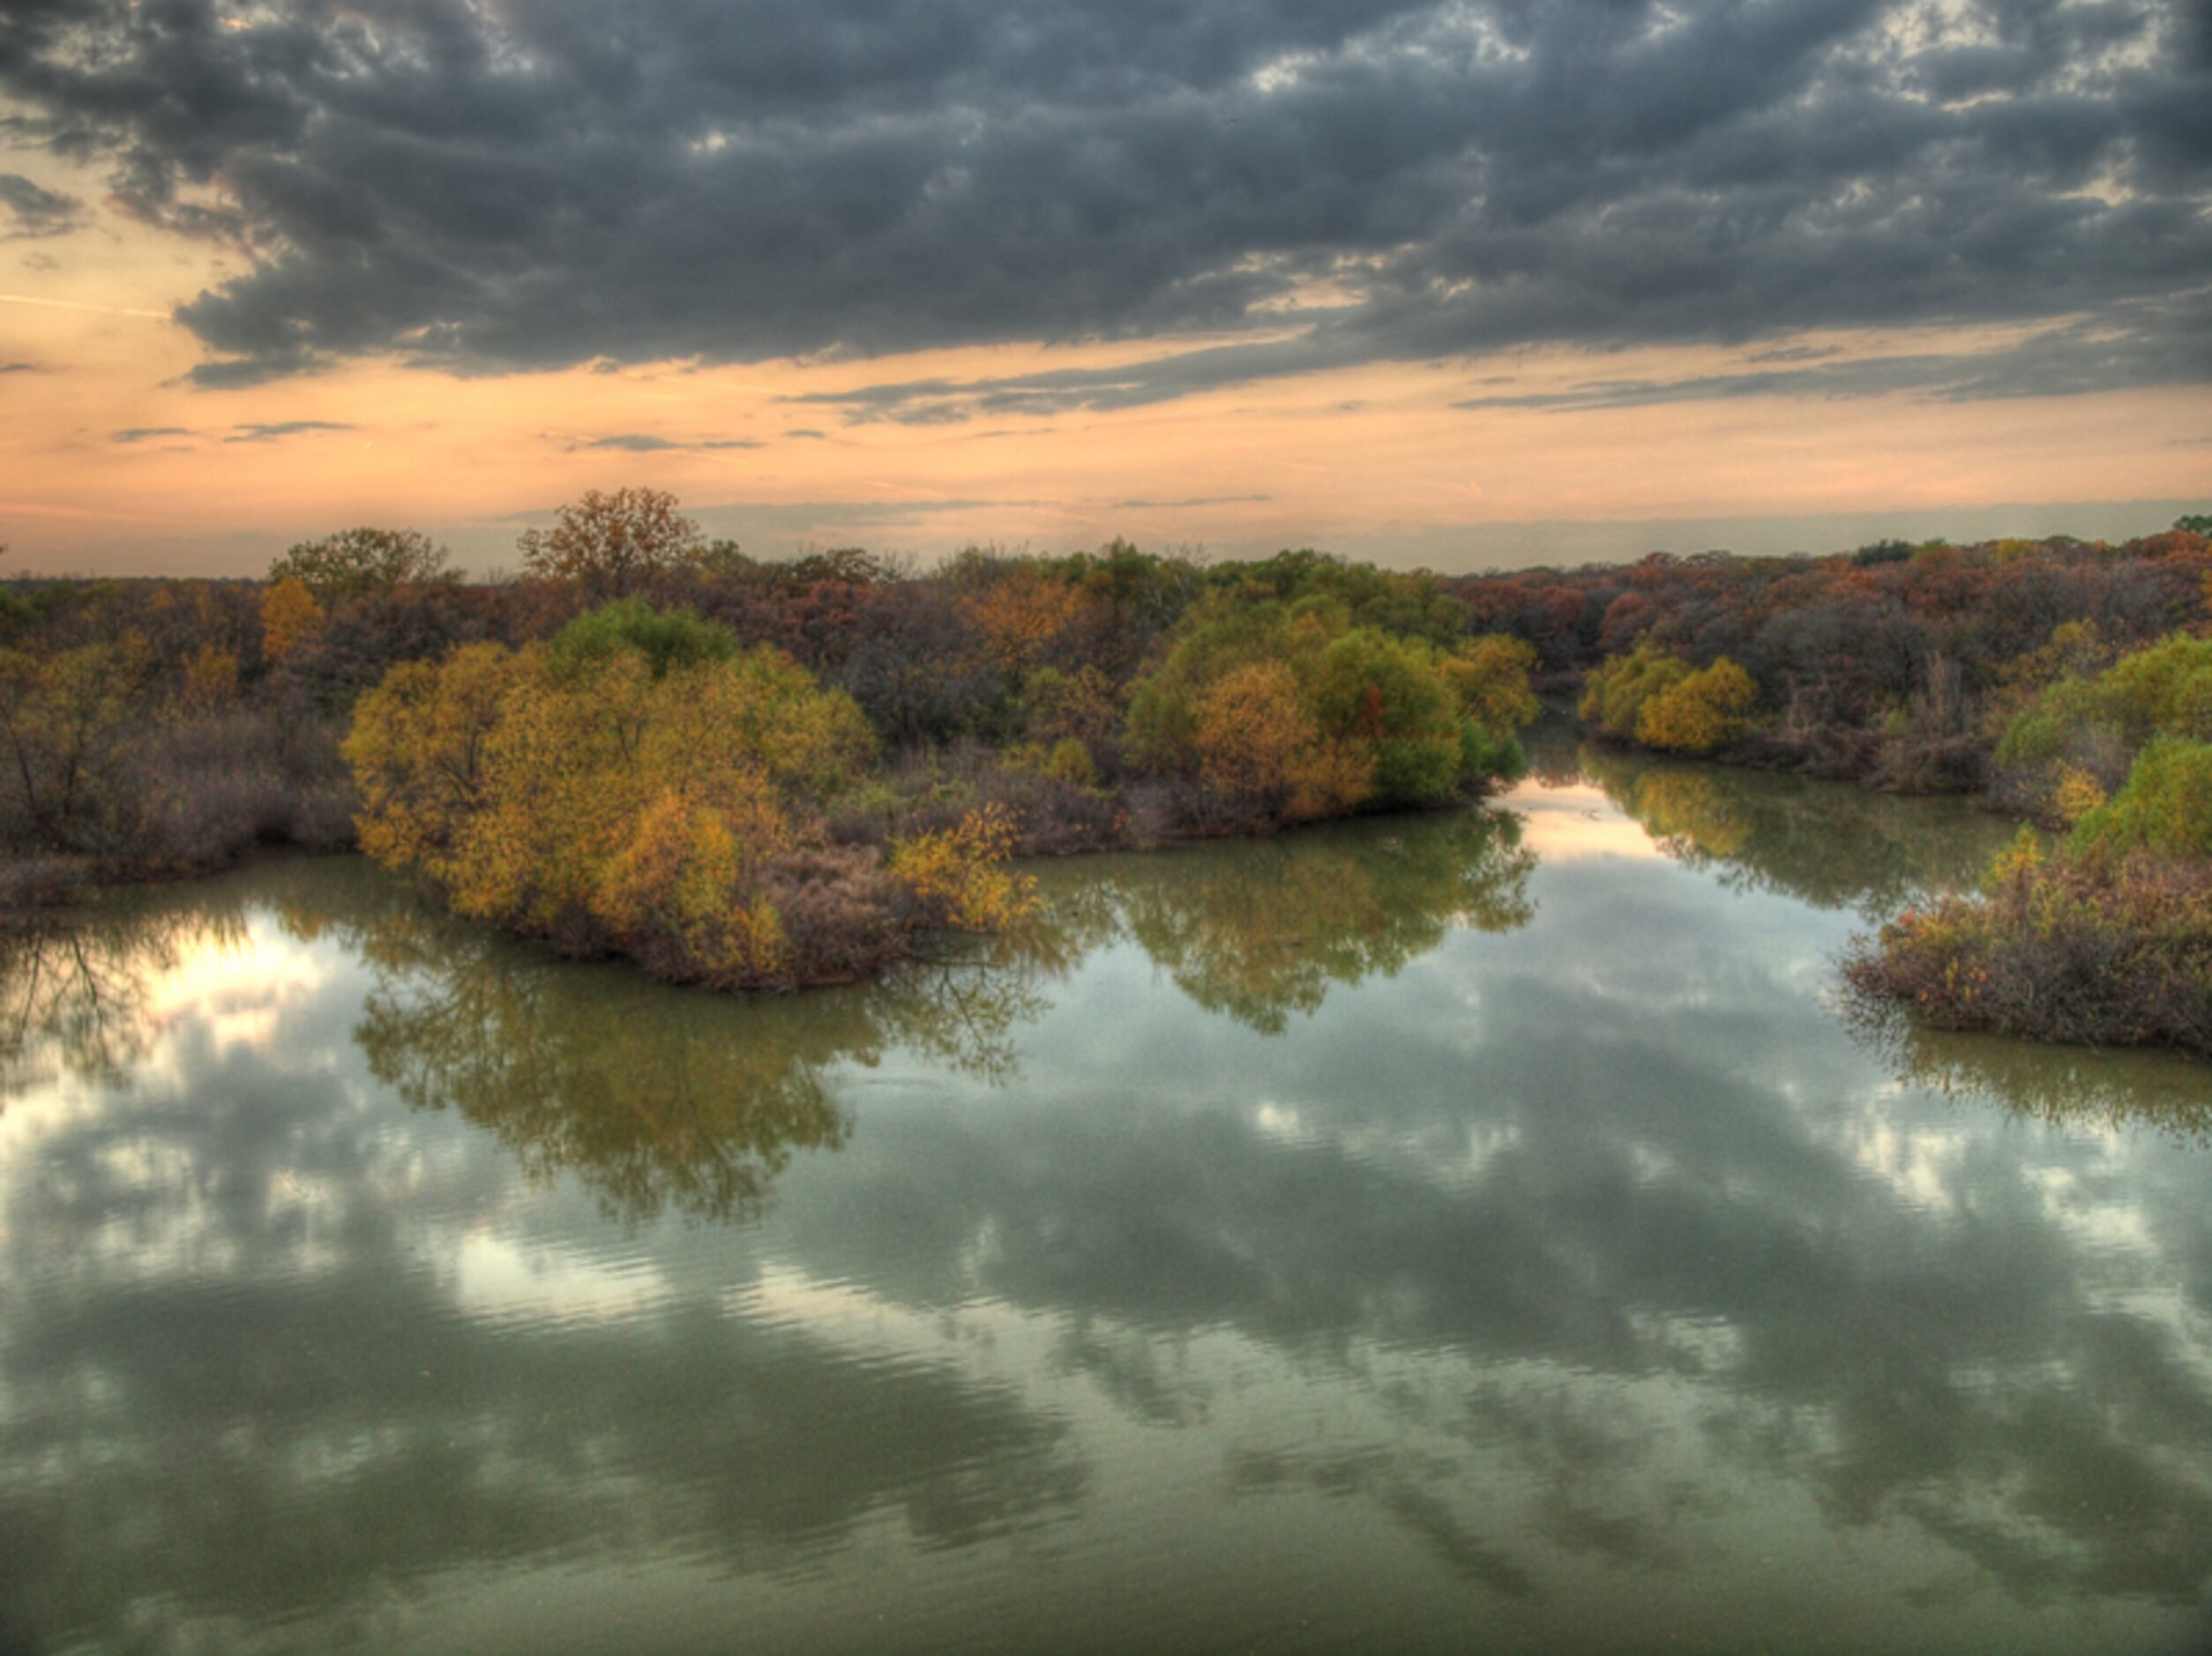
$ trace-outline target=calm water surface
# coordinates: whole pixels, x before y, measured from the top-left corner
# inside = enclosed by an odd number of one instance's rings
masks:
[[[1924,882],[1970,876],[2006,830],[1962,808],[1698,769],[1567,755],[1498,809],[1042,869],[1054,918],[1016,951],[933,962],[886,986],[749,1003],[654,988],[620,966],[560,965],[452,922],[359,862],[287,862],[116,903],[81,929],[0,958],[0,1656],[80,1651],[553,1652],[804,1649],[2186,1650],[2212,1629],[2212,1070],[1855,1026],[1832,997],[1835,952]]]

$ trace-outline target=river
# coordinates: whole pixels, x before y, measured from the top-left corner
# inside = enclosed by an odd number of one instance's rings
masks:
[[[1565,750],[1494,807],[1038,868],[1050,917],[1015,945],[951,949],[883,985],[750,1002],[653,986],[621,965],[561,963],[454,921],[360,860],[277,859],[192,885],[120,894],[76,928],[0,956],[0,1652],[842,1650],[2152,1651],[2193,1649],[2212,1630],[2212,1072],[2184,1062],[1937,1035],[1861,1018],[1836,998],[1837,951],[1929,882],[1969,878],[2010,831],[1960,804]]]

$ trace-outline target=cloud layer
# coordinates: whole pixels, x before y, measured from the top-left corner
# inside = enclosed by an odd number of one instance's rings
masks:
[[[2191,1],[1457,0],[1076,0],[1043,9],[995,0],[770,0],[737,9],[710,0],[410,0],[364,12],[322,0],[217,6],[207,0],[18,0],[0,20],[0,88],[16,135],[109,167],[114,200],[150,221],[236,244],[247,268],[177,312],[209,349],[203,384],[248,384],[372,354],[470,373],[676,358],[719,362],[1009,342],[1254,337],[1208,349],[1173,348],[1117,377],[870,387],[844,416],[928,421],[1159,399],[1254,377],[1556,342],[1588,347],[1780,339],[1810,328],[2037,323],[2061,329],[2051,373],[1994,365],[1932,382],[1963,394],[2212,380],[2203,324],[2212,235],[2212,14]]]

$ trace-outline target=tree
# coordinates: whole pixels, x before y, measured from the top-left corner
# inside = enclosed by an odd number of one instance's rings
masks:
[[[2116,855],[2140,846],[2171,857],[2212,858],[2212,744],[2171,737],[2154,739],[2136,760],[2122,789],[2108,802],[2083,813],[2069,843],[2077,854]]]
[[[458,578],[448,566],[449,552],[419,532],[362,526],[345,530],[315,540],[295,544],[271,564],[266,578],[273,586],[292,578],[303,584],[325,610],[370,594],[396,588],[451,582]]]
[[[1021,564],[965,595],[960,607],[964,619],[982,641],[988,657],[1002,672],[1015,679],[1039,662],[1046,652],[1084,617],[1089,607],[1084,590],[1030,564]]]
[[[263,634],[263,654],[271,661],[280,660],[320,628],[327,615],[303,581],[292,575],[275,581],[264,594],[259,608]]]
[[[543,579],[579,582],[595,598],[618,597],[632,592],[654,575],[703,566],[708,551],[696,523],[677,514],[674,495],[645,488],[624,488],[610,495],[590,489],[577,503],[558,508],[557,525],[550,531],[527,530],[517,541],[526,573]]]
[[[1226,674],[1209,687],[1199,702],[1196,741],[1201,777],[1213,787],[1232,798],[1270,799],[1287,794],[1300,754],[1314,743],[1317,734],[1299,705],[1297,683],[1289,668],[1279,661],[1250,662]]]
[[[1689,663],[1655,649],[1648,641],[1640,641],[1632,653],[1607,660],[1590,674],[1579,709],[1580,716],[1615,740],[1626,741],[1635,737],[1644,705],[1691,675]]]
[[[46,655],[0,649],[0,834],[34,849],[82,853],[102,850],[117,809],[121,765],[141,719],[136,696],[145,672],[144,648],[132,638],[121,645],[91,645]]]
[[[1648,699],[1638,712],[1636,738],[1648,747],[1702,755],[1738,738],[1745,727],[1745,717],[1755,699],[1756,689],[1747,673],[1723,656],[1705,669],[1687,675]]]
[[[1521,768],[1514,732],[1534,716],[1526,646],[1494,639],[1462,640],[1451,648],[1352,622],[1345,607],[1334,598],[1255,599],[1241,587],[1217,591],[1186,615],[1164,660],[1135,685],[1127,722],[1127,756],[1141,770],[1198,775],[1230,798],[1272,799],[1289,818],[1335,815],[1364,806],[1431,803]],[[1306,578],[1303,571],[1277,559],[1270,568],[1286,578]]]
[[[726,631],[688,615],[661,615],[632,600],[581,617],[547,645],[470,645],[439,665],[403,663],[360,702],[346,750],[363,796],[360,841],[372,857],[430,876],[457,911],[582,952],[625,953],[661,976],[739,988],[852,976],[895,959],[917,925],[996,928],[1022,911],[1024,885],[998,867],[1012,844],[1009,824],[982,818],[893,847],[887,862],[872,848],[829,845],[820,813],[857,781],[876,745],[861,710],[771,645],[742,652]]]

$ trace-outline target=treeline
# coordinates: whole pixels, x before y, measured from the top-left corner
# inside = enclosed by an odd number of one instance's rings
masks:
[[[1525,645],[1474,634],[1469,613],[1433,576],[1392,573],[1309,551],[1214,566],[1126,546],[1049,559],[970,551],[925,574],[852,548],[773,563],[704,539],[662,494],[589,495],[519,541],[523,577],[494,586],[460,581],[440,548],[412,532],[358,529],[292,548],[260,582],[18,582],[0,606],[0,830],[11,908],[86,878],[187,872],[267,841],[362,847],[434,880],[457,908],[579,952],[624,952],[669,977],[744,986],[825,981],[870,973],[936,928],[998,926],[1023,907],[1007,855],[1256,831],[1360,811],[1448,802],[1519,771],[1518,730],[1536,715]]]
[[[2204,622],[2212,556],[2202,521],[2192,518],[2167,533],[2113,545],[2061,538],[1964,545],[1886,542],[1822,557],[1650,556],[1633,564],[1467,577],[1450,583],[1481,630],[1512,634],[1536,650],[1543,685],[1575,698],[1589,727],[1616,741],[1919,792],[1972,791],[1990,782],[1997,744],[2011,718],[2048,683]]]

